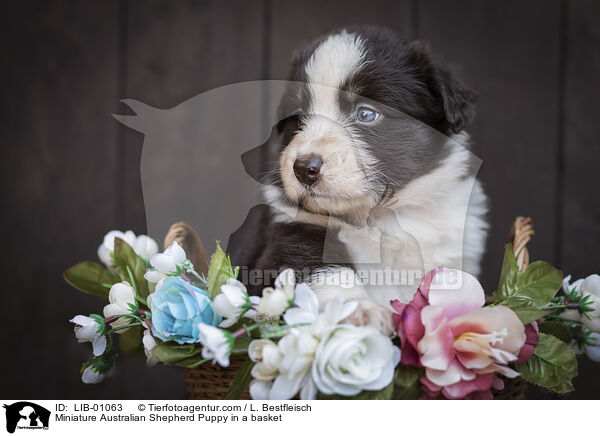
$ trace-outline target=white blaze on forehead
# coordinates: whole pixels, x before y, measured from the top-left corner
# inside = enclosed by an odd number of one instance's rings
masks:
[[[306,70],[308,82],[331,87],[339,87],[353,71],[355,71],[364,61],[364,46],[360,37],[343,31],[343,32],[331,36],[323,42],[317,47],[307,63]]]
[[[332,35],[318,46],[306,64],[307,80],[310,88],[312,100],[310,109],[311,113],[325,116],[335,120],[340,116],[337,100],[337,90],[347,79],[353,73],[364,63],[365,51],[363,42],[359,36],[344,31],[338,34]]]

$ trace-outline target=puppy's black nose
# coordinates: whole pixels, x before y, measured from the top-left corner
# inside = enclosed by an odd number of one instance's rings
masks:
[[[302,183],[309,186],[315,183],[319,179],[320,175],[320,169],[323,163],[321,159],[313,155],[309,156],[305,156],[297,158],[294,163],[293,168],[295,174],[298,180]]]

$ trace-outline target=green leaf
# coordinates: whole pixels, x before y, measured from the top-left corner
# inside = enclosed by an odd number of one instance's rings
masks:
[[[499,288],[496,294],[501,304],[511,308],[524,324],[537,320],[548,312],[544,308],[556,294],[562,284],[561,273],[549,264],[542,261],[535,262],[527,266],[525,270],[521,272],[515,282],[514,278],[513,263],[514,254],[511,247],[507,246],[505,257],[506,272],[504,266]]]
[[[145,302],[149,294],[148,284],[144,277],[147,269],[145,262],[137,255],[131,246],[121,239],[115,237],[114,261],[117,271],[122,280],[130,283],[136,291],[138,297],[139,297]]]
[[[189,368],[195,368],[199,366],[200,366],[208,360],[206,359],[205,359],[200,356],[192,356],[192,357],[184,359],[174,364],[175,365],[180,367]]]
[[[506,306],[510,308],[517,316],[524,325],[541,318],[549,312],[535,307],[535,304],[531,301],[525,300],[521,300],[517,298],[508,299],[501,303],[501,304]]]
[[[248,350],[250,344],[254,338],[247,336],[243,336],[239,338],[234,339],[236,340],[235,341],[231,354],[237,354],[235,355],[243,354],[247,354]],[[230,329],[230,331],[235,331],[235,329]]]
[[[554,297],[562,285],[562,274],[556,268],[544,261],[537,261],[530,264],[520,275],[517,282],[517,287],[521,292],[528,293],[539,292],[543,293],[543,297],[548,303]]]
[[[505,253],[502,268],[500,279],[497,291],[494,294],[494,296],[499,302],[509,297],[515,287],[519,273],[519,268],[516,261],[514,250],[512,244],[507,244],[505,247]]]
[[[103,334],[103,336],[106,332],[106,325],[104,321],[104,316],[97,314],[91,314],[90,313],[89,318],[93,319],[99,326],[97,330],[97,332]]]
[[[549,334],[555,337],[568,344],[571,342],[572,338],[571,329],[566,325],[560,322],[552,321],[545,321],[539,325],[539,331],[543,333]]]
[[[112,368],[114,361],[114,355],[110,355],[106,360],[102,354],[101,356],[97,356],[93,358],[89,363],[96,368],[98,372],[102,374],[108,372]],[[90,365],[84,365],[85,367]]]
[[[523,379],[529,382],[548,389],[560,394],[573,390],[572,378],[576,376],[578,372],[576,356],[573,351],[566,343],[551,335],[544,333],[539,333],[539,341],[534,350],[534,354],[529,361],[516,364],[515,369],[520,372]]]
[[[414,366],[404,365],[398,365],[394,378],[394,383],[393,400],[408,400],[419,399],[421,392],[421,387],[420,378],[423,373],[423,369]]]
[[[394,384],[393,382],[381,390],[375,391],[371,391],[365,390],[354,396],[331,395],[327,395],[319,393],[317,396],[318,399],[329,400],[389,400],[393,398],[394,390]]]
[[[240,400],[241,395],[244,391],[249,385],[252,379],[251,370],[255,363],[248,359],[242,365],[233,378],[230,384],[228,391],[223,398],[225,400]]]
[[[208,293],[213,300],[217,295],[221,293],[221,286],[230,278],[237,278],[237,267],[235,271],[232,269],[231,260],[221,248],[218,240],[215,253],[212,255],[208,271]]]
[[[123,333],[119,335],[119,348],[122,353],[127,355],[138,354],[143,352],[143,345],[142,340],[143,330],[142,326],[134,326],[127,330]]]
[[[171,341],[167,342],[160,342],[153,348],[152,353],[163,363],[167,365],[174,365],[186,367],[190,367],[197,366],[197,363],[203,360],[201,355],[202,347],[195,344],[180,344]]]
[[[91,262],[81,262],[67,269],[63,274],[64,279],[72,286],[81,291],[107,299],[111,286],[120,281],[118,277],[97,263]]]
[[[570,392],[574,391],[574,387],[572,383],[572,381],[567,381],[563,383],[562,383],[551,388],[551,390],[561,395]]]

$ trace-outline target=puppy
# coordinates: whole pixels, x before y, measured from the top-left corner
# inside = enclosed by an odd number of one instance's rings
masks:
[[[468,148],[469,137],[464,130],[474,115],[474,94],[458,81],[447,67],[433,58],[420,42],[404,42],[387,29],[359,27],[339,30],[320,38],[294,57],[288,85],[279,107],[280,120],[265,147],[273,157],[265,160],[259,179],[264,185],[263,194],[268,207],[251,213],[246,223],[230,240],[229,249],[235,262],[255,271],[264,271],[264,283],[247,283],[256,293],[273,282],[274,275],[266,272],[291,267],[315,290],[322,305],[337,296],[359,301],[359,307],[348,321],[361,325],[372,325],[386,333],[393,332],[390,300],[410,301],[424,273],[438,266],[456,268],[477,275],[486,237],[486,197],[475,175],[477,167]],[[387,270],[402,280],[374,280],[372,273]]]

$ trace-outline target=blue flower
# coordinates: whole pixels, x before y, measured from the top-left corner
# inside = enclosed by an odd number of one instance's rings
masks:
[[[207,292],[178,277],[167,277],[152,295],[151,301],[152,323],[152,330],[154,335],[164,341],[174,341],[181,344],[188,343],[195,343],[199,341],[199,323],[215,326],[221,322],[222,318],[215,310],[213,302]]]

